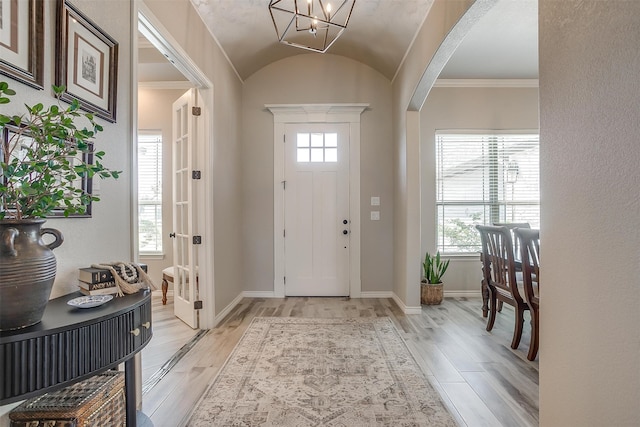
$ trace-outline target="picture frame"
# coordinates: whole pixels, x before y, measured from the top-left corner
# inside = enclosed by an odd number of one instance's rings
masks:
[[[21,152],[23,148],[14,148],[18,144],[28,146],[30,143],[30,134],[23,129],[21,129],[13,122],[5,124],[0,135],[0,157],[4,159],[4,146],[10,147],[11,158],[24,159],[24,155]],[[74,181],[74,187],[78,188],[89,194],[93,194],[92,179],[87,175],[82,178]],[[89,152],[85,152],[79,153],[77,157],[68,158],[72,166],[76,158],[86,163],[93,164],[93,143],[89,143]],[[90,218],[92,215],[92,203],[89,202],[84,213],[80,214],[69,214],[69,217],[80,218]],[[60,207],[53,210],[51,217],[65,217],[64,212],[65,207],[61,205]],[[20,138],[15,137],[19,129],[22,134]]]
[[[39,0],[0,0],[0,73],[12,79],[38,89],[43,89],[44,35],[44,2]]]
[[[78,101],[80,108],[110,122],[116,122],[117,67],[118,57],[118,43],[75,7],[67,0],[57,0],[57,28],[55,85],[66,87],[60,99],[70,103],[74,100]]]

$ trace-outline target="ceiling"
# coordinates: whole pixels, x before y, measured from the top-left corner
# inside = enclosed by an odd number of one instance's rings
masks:
[[[538,75],[537,16],[537,0],[499,0],[497,4],[479,21],[465,38],[441,73],[440,78],[449,79],[536,79]],[[356,0],[348,27],[327,53],[345,56],[370,66],[391,80],[394,76],[434,0]],[[275,30],[268,9],[268,0],[190,0],[227,55],[240,77],[244,80],[263,67],[273,62],[290,56],[309,53],[309,51],[278,43]],[[141,42],[139,57],[139,77],[141,81],[180,80],[185,79],[148,43]]]

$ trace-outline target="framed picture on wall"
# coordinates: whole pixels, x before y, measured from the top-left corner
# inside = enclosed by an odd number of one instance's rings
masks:
[[[66,88],[61,98],[64,102],[72,102],[75,98],[82,109],[111,122],[116,122],[116,110],[118,43],[76,8],[67,0],[58,0],[57,17],[56,62],[55,84]]]
[[[44,31],[43,12],[44,2],[40,0],[0,0],[0,73],[13,79],[39,89],[43,89],[43,59]]]

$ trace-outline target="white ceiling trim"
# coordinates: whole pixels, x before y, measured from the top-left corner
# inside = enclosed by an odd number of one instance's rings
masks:
[[[337,104],[265,104],[265,108],[273,113],[275,122],[292,123],[317,122],[338,123],[347,120],[351,122],[359,122],[361,113],[368,108],[370,104],[366,103],[346,104],[335,103]]]
[[[172,36],[168,31],[145,4],[142,1],[138,6],[138,31],[185,76],[198,88],[210,88],[214,86],[209,79],[193,61]]]
[[[466,88],[476,87],[491,88],[537,88],[539,85],[539,79],[437,79],[433,87]]]

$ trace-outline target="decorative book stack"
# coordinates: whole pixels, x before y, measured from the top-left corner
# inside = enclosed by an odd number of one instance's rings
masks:
[[[119,290],[114,279],[111,271],[104,268],[87,267],[85,268],[80,268],[78,272],[78,283],[80,292],[86,295],[97,295],[118,294]],[[129,265],[123,265],[128,275],[137,275],[137,271]],[[139,264],[143,271],[147,272],[147,264]]]

